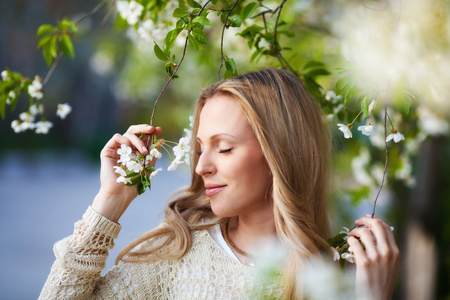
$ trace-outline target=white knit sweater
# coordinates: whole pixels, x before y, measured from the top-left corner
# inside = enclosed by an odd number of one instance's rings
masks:
[[[73,234],[55,244],[54,251],[56,258],[39,299],[263,299],[276,299],[281,298],[281,286],[278,280],[270,284],[257,280],[258,276],[254,268],[246,266],[232,258],[221,248],[217,244],[206,230],[193,232],[193,245],[187,254],[180,259],[133,263],[121,262],[106,273],[104,277],[100,276],[110,249],[114,247],[114,239],[118,236],[121,226],[101,216],[89,207],[82,220],[77,222]],[[141,245],[141,250],[149,245],[150,241]]]

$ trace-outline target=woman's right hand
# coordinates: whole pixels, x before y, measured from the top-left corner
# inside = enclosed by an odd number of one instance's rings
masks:
[[[124,135],[116,134],[109,140],[101,152],[101,171],[100,173],[101,187],[93,202],[92,207],[96,212],[116,223],[132,201],[138,194],[136,186],[126,186],[122,183],[117,183],[118,174],[116,174],[113,167],[118,165],[117,162],[121,156],[116,151],[124,144],[135,149],[145,156],[150,151],[146,147],[146,142],[149,134],[153,134],[157,136],[161,134],[162,130],[158,127],[154,127],[147,125],[134,125],[130,127]],[[147,135],[141,138],[137,137],[142,133]]]

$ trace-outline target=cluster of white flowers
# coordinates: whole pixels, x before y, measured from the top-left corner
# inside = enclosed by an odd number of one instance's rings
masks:
[[[3,70],[1,73],[1,77],[3,81],[7,81],[10,80],[8,73],[6,70]]]
[[[56,115],[62,119],[65,119],[66,117],[72,110],[71,106],[67,103],[63,103],[65,104],[58,104],[57,109]]]
[[[163,40],[165,36],[167,33],[167,29],[160,24],[155,24],[152,20],[148,19],[140,23],[137,30],[139,36],[144,40],[148,42],[151,42],[155,40],[160,41],[158,40]]]
[[[127,21],[129,25],[135,25],[139,20],[140,15],[141,15],[144,8],[141,4],[133,0],[129,2],[127,1],[118,1],[117,4],[117,9],[122,18],[126,20]]]
[[[39,121],[35,122],[37,115],[43,115],[44,109],[42,104],[32,104],[27,112],[22,112],[19,116],[19,120],[12,120],[11,126],[15,133],[24,132],[28,130],[34,130],[38,134],[47,134],[53,126],[52,122],[42,119]],[[71,110],[71,106],[66,103],[64,104],[59,104],[58,109],[56,115],[62,119],[64,119]]]
[[[28,87],[28,93],[30,96],[31,97],[40,100],[38,99],[42,99],[43,95],[42,90],[43,87],[41,78],[40,77],[36,75],[34,80],[32,82]]]
[[[15,133],[23,132],[29,130],[35,130],[35,133],[42,134],[47,134],[49,130],[53,125],[51,122],[43,120],[36,122],[35,121],[36,116],[43,113],[43,106],[36,104],[32,104],[27,112],[22,112],[19,116],[19,120],[12,121],[11,126]]]
[[[128,35],[130,39],[136,42],[146,41],[147,42],[160,41],[164,39],[168,32],[171,25],[173,25],[173,19],[172,14],[174,9],[178,7],[178,1],[167,1],[165,9],[158,14],[158,22],[156,23],[146,15],[142,16],[144,8],[139,2],[133,0],[129,1],[117,1],[117,10],[121,17],[126,20],[129,25],[136,27],[137,36],[134,30],[129,30]],[[141,22],[140,19],[144,19]]]
[[[350,230],[348,227],[343,227],[343,228],[340,232],[339,230],[339,235],[343,234],[342,241],[339,246],[335,247],[331,247],[331,248],[333,255],[333,260],[336,261],[340,261],[338,260],[343,259],[351,263],[355,263],[355,256],[353,251],[351,247],[349,246],[348,245],[347,240],[349,236]],[[394,227],[390,226],[390,230],[393,231]]]
[[[192,137],[193,117],[194,116],[190,116],[189,118],[190,122],[190,129],[184,129],[185,133],[186,131],[186,136],[180,139],[178,144],[174,147],[173,146],[173,151],[175,155],[175,159],[173,159],[171,164],[168,168],[168,171],[176,170],[179,165],[184,163],[188,165],[190,164],[189,159],[190,161],[190,149],[191,151],[190,142]]]
[[[138,151],[135,151],[130,147],[124,144],[123,143],[116,153],[120,155],[120,159],[118,160],[119,166],[114,166],[115,171],[119,176],[116,181],[128,185],[132,185],[139,184],[139,182],[144,183],[144,189],[139,192],[144,193],[146,186],[150,186],[150,180],[154,178],[163,168],[156,169],[149,165],[152,160],[162,158],[162,153],[156,148],[160,141],[154,140],[152,144],[152,148],[149,153],[145,156]],[[190,120],[190,129],[184,129],[186,136],[181,138],[177,144],[172,149],[175,156],[167,170],[169,171],[176,170],[179,165],[184,163],[189,165],[190,153],[190,142],[192,135],[192,126],[193,118],[191,115]],[[166,145],[162,145],[162,147],[166,147]],[[169,142],[174,144],[176,142]]]
[[[120,155],[120,159],[118,160],[119,166],[114,166],[115,172],[120,175],[117,179],[117,183],[132,184],[132,179],[134,178],[143,171],[147,171],[151,170],[149,178],[151,179],[155,177],[163,168],[160,168],[156,170],[151,167],[147,167],[150,162],[154,159],[158,159],[162,157],[162,155],[157,148],[154,148],[145,156],[141,154],[137,151],[133,152],[132,148],[123,144],[116,152]]]

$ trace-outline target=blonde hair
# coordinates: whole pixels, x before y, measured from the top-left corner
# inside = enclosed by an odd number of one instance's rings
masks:
[[[289,72],[273,68],[264,69],[219,82],[203,90],[197,102],[194,118],[193,137],[197,134],[201,110],[208,99],[218,94],[230,96],[236,100],[249,121],[273,175],[272,193],[275,223],[278,236],[289,250],[289,257],[284,271],[285,285],[285,298],[294,300],[298,294],[296,282],[298,273],[305,259],[313,257],[323,251],[329,252],[329,247],[325,240],[329,237],[329,223],[327,214],[328,182],[328,165],[330,137],[323,120],[321,110],[297,78]],[[209,202],[204,195],[203,179],[194,171],[198,161],[198,156],[191,156],[192,178],[191,185],[179,193],[179,197],[169,203],[165,211],[165,219],[160,226],[134,241],[119,254],[117,260],[136,260],[144,255],[148,259],[179,259],[188,252],[192,244],[191,231],[204,229],[219,223],[225,223],[226,219],[217,217],[212,213]],[[144,252],[129,251],[143,242],[156,237],[162,237],[162,242],[156,243],[151,250]],[[200,151],[198,143],[193,142],[192,148],[195,154]],[[211,220],[204,224],[204,219]]]

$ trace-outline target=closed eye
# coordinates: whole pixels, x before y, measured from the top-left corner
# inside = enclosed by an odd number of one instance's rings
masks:
[[[219,150],[219,153],[225,153],[229,152],[234,148],[230,148],[228,149],[223,149]]]

